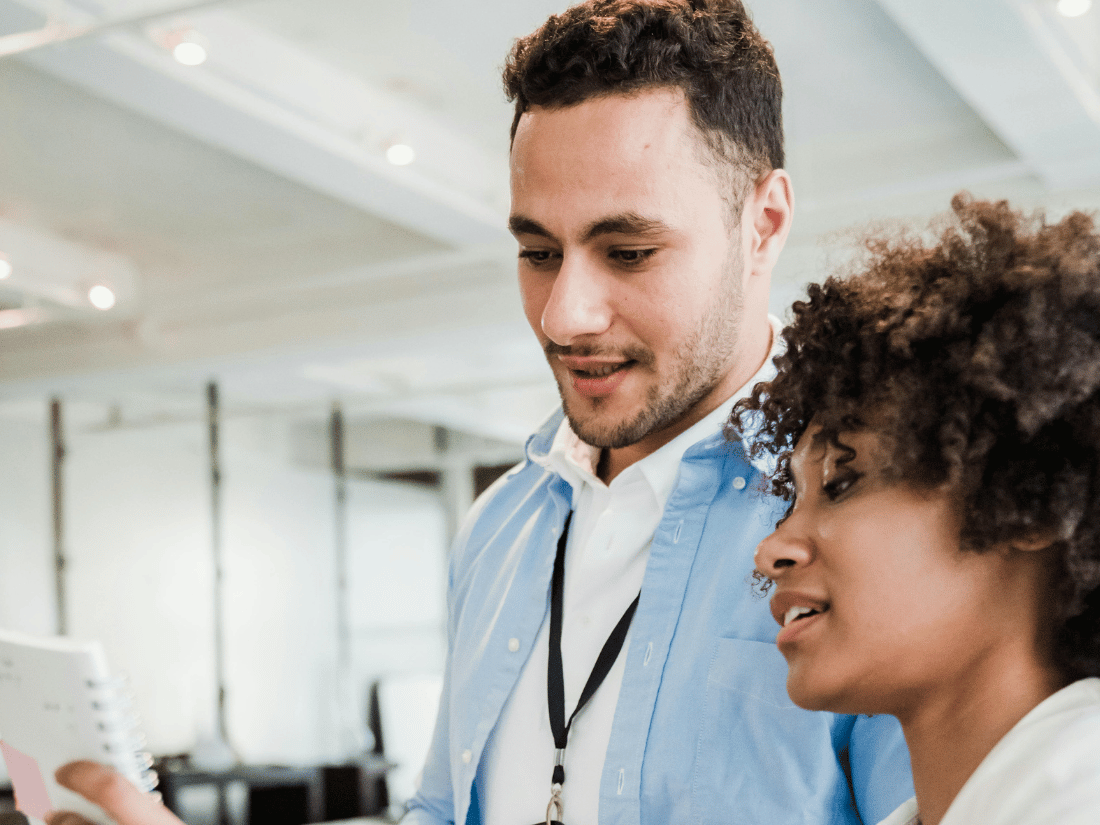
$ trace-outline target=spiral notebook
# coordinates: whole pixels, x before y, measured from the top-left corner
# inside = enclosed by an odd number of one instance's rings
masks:
[[[13,782],[20,809],[34,821],[40,820],[44,808],[74,810],[99,823],[110,822],[101,810],[54,782],[54,771],[63,764],[78,759],[89,759],[112,765],[143,791],[152,791],[157,780],[133,711],[132,699],[122,678],[112,677],[101,645],[97,642],[79,641],[64,637],[38,637],[0,629],[0,748]]]

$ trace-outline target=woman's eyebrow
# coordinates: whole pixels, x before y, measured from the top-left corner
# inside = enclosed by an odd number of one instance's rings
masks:
[[[795,471],[795,463],[793,457],[788,461],[787,472],[787,478],[792,497],[792,501],[798,498],[799,492],[805,489],[805,473]],[[802,457],[802,461],[799,466],[804,468],[807,461],[812,460],[807,454],[803,453]]]

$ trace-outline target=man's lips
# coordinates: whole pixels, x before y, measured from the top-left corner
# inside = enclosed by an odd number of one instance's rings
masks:
[[[579,395],[590,398],[600,398],[612,395],[619,387],[630,373],[632,367],[638,362],[628,359],[614,359],[579,356],[557,356],[558,360],[568,371],[570,382],[573,388]]]
[[[579,356],[564,356],[556,356],[561,364],[575,374],[580,374],[584,377],[602,377],[616,370],[633,363],[632,359],[618,358],[614,359],[606,358]]]

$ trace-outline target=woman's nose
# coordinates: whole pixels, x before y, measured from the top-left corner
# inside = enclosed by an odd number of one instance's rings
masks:
[[[769,578],[775,579],[791,568],[808,564],[812,558],[812,546],[806,537],[799,534],[789,518],[781,522],[772,533],[759,543],[754,558],[757,571]]]

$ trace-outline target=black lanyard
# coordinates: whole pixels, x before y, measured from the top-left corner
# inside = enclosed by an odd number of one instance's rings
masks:
[[[549,719],[556,750],[552,781],[552,794],[546,821],[551,821],[550,810],[556,807],[558,816],[562,815],[560,792],[565,780],[564,755],[572,722],[606,678],[622,648],[639,601],[640,593],[631,603],[610,634],[599,654],[592,671],[581,693],[576,707],[567,722],[565,718],[564,681],[561,645],[563,609],[565,554],[572,514],[572,510],[568,516],[559,539],[552,578],[547,682]]]

